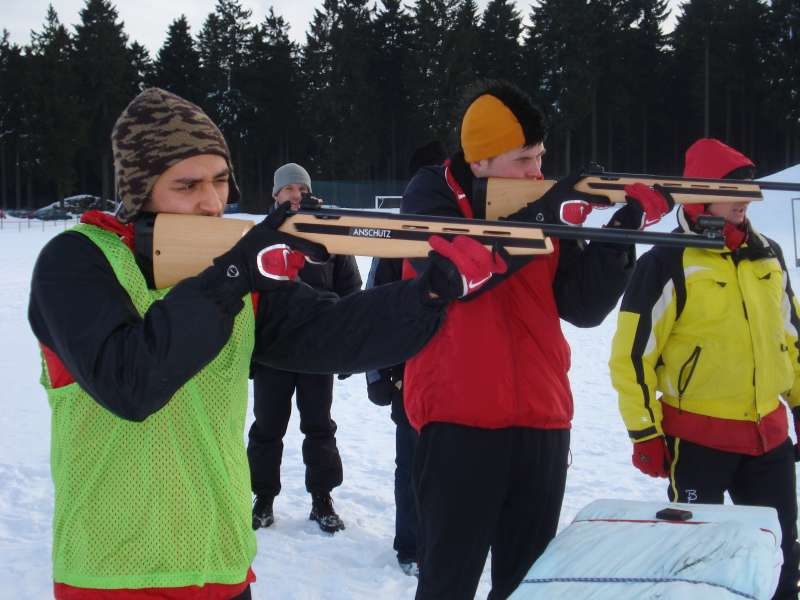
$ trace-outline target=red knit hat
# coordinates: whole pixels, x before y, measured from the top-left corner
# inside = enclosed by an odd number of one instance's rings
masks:
[[[755,168],[754,163],[745,155],[716,139],[712,138],[701,138],[692,144],[685,153],[685,165],[683,176],[687,177],[717,179],[724,178],[733,171],[743,167]],[[686,215],[693,220],[705,212],[706,208],[705,204],[685,204],[682,209]]]

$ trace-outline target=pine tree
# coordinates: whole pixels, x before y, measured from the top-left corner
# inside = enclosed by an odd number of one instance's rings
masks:
[[[83,144],[86,134],[86,127],[75,88],[75,74],[70,60],[73,53],[72,39],[65,27],[61,24],[54,8],[49,5],[44,26],[41,32],[32,32],[29,55],[31,79],[30,113],[33,117],[32,122],[41,179],[48,183],[52,180],[56,199],[62,200],[73,188],[75,177],[74,161],[79,147]]]
[[[538,86],[537,96],[550,116],[552,134],[549,144],[549,152],[554,158],[549,160],[549,172],[564,173],[572,171],[573,147],[573,134],[584,124],[591,113],[594,81],[593,64],[595,49],[587,32],[598,26],[593,20],[592,5],[580,0],[544,0],[532,10],[524,51],[524,63],[535,70],[535,79],[529,71],[527,79]],[[585,163],[589,158],[585,149],[580,160]]]
[[[456,117],[452,114],[464,84],[472,79],[473,46],[469,43],[471,30],[477,29],[474,1],[465,0],[463,4],[457,0],[416,0],[412,10],[412,31],[410,51],[410,67],[408,77],[409,96],[414,100],[412,115],[412,127],[419,140],[425,141],[435,139],[452,142],[453,130]],[[454,44],[459,38],[464,43]]]
[[[664,88],[666,81],[666,38],[661,29],[667,14],[667,4],[665,0],[637,0],[628,4],[630,11],[628,20],[631,24],[624,30],[619,51],[620,62],[623,72],[617,74],[619,82],[625,93],[617,108],[620,118],[625,120],[625,132],[630,131],[630,136],[622,141],[627,152],[625,171],[653,172],[650,150],[661,148],[671,126],[664,118],[668,111],[664,100]],[[667,172],[672,166],[668,160],[662,159],[656,172]],[[633,147],[640,149],[634,159]],[[668,153],[661,153],[667,159]]]
[[[779,130],[778,139],[782,139],[784,164],[791,164],[800,160],[800,104],[798,100],[800,96],[800,4],[794,0],[773,0],[772,5],[773,11],[771,23],[774,33],[774,44],[768,54],[768,67],[769,87],[774,91],[767,106],[771,115],[780,115],[777,125]]]
[[[458,129],[464,109],[464,95],[476,81],[475,60],[483,50],[480,46],[477,6],[474,0],[460,0],[451,7],[454,16],[446,39],[442,57],[443,77],[442,97],[439,106],[440,139],[449,140],[450,146],[459,148]]]
[[[145,88],[148,82],[152,80],[154,66],[148,51],[144,46],[135,41],[128,46],[129,60],[129,72],[128,79],[131,96],[135,96]]]
[[[250,135],[248,141],[248,166],[254,170],[255,180],[251,188],[253,193],[245,195],[255,200],[247,206],[249,210],[265,211],[271,203],[271,175],[275,168],[289,161],[304,162],[300,150],[304,149],[303,136],[303,118],[300,113],[300,99],[303,82],[298,68],[298,46],[289,39],[287,22],[271,8],[264,21],[253,32],[250,47],[246,54],[248,61],[245,66],[243,92],[254,107],[252,122],[247,125]]]
[[[152,78],[150,83],[155,86],[163,88],[191,101],[197,103],[201,101],[200,56],[190,32],[190,26],[184,14],[170,24],[165,42],[158,52],[154,65]]]
[[[23,188],[21,162],[27,154],[25,142],[28,136],[25,126],[24,119],[26,108],[23,84],[25,80],[24,61],[21,48],[9,41],[9,32],[3,29],[0,39],[0,190],[3,209],[8,208],[10,203],[9,191],[13,191],[15,209],[21,209]]]
[[[623,170],[623,166],[631,161],[632,151],[640,146],[640,137],[634,138],[632,116],[653,102],[643,94],[653,87],[647,83],[658,81],[659,52],[663,49],[664,39],[660,32],[660,24],[664,18],[667,4],[662,0],[595,0],[589,7],[592,20],[596,23],[596,29],[587,37],[592,53],[590,87],[591,100],[589,138],[589,159],[600,162],[611,170]]]
[[[248,135],[246,123],[252,120],[253,106],[241,91],[246,50],[251,43],[253,28],[249,23],[251,11],[243,9],[239,0],[217,0],[215,12],[209,15],[201,32],[199,46],[205,90],[205,98],[201,105],[217,124],[229,143],[240,184],[246,185],[246,174],[242,166],[242,148]]]
[[[325,106],[325,98],[332,96],[331,92],[335,59],[332,41],[333,32],[336,25],[336,0],[324,0],[322,8],[315,9],[305,43],[301,51],[301,70],[306,80],[301,101],[303,113],[308,116],[309,128],[309,144],[306,167],[312,173],[312,177],[320,175],[328,169],[328,158],[323,156],[324,149],[332,142],[332,134],[327,130],[331,124],[326,122],[328,115],[326,108],[335,111],[338,107]]]
[[[76,27],[72,60],[76,70],[77,94],[82,110],[82,117],[88,124],[87,144],[82,148],[81,187],[85,192],[101,193],[103,198],[113,197],[112,180],[112,160],[109,139],[114,122],[131,99],[129,76],[131,67],[131,56],[127,46],[128,36],[124,33],[123,23],[118,21],[118,13],[109,0],[86,0],[85,6],[80,12],[81,22]]]
[[[249,22],[252,11],[242,8],[240,0],[217,0],[215,11],[208,16],[199,37],[201,64],[206,76],[207,92],[212,93],[219,93],[229,88],[237,88],[240,84],[239,80],[245,60],[245,52],[250,43],[253,28]]]
[[[216,13],[210,13],[207,17],[199,34],[197,47],[199,51],[203,100],[200,104],[206,108],[206,94],[211,91],[224,90],[228,83],[228,76],[222,65],[225,52],[222,41],[222,35],[220,19]]]
[[[479,76],[506,80],[519,83],[521,78],[521,58],[520,39],[522,32],[522,22],[518,11],[510,0],[490,0],[483,14],[478,33],[480,51],[476,57],[478,66],[476,70]]]
[[[682,6],[672,38],[674,50],[673,77],[675,82],[671,101],[679,103],[683,118],[678,129],[678,146],[685,148],[698,137],[709,136],[717,137],[741,150],[756,160],[760,147],[757,140],[758,131],[752,118],[760,112],[759,106],[771,92],[766,85],[764,74],[769,68],[766,62],[770,38],[775,33],[770,31],[767,6],[758,0],[744,0],[734,3],[723,0],[694,0]]]
[[[373,25],[375,41],[370,80],[375,83],[376,97],[374,106],[377,129],[373,134],[380,145],[377,150],[379,175],[392,179],[406,178],[407,162],[413,150],[427,140],[414,138],[414,132],[409,130],[412,99],[407,86],[407,71],[410,65],[410,55],[409,51],[412,23],[410,16],[404,10],[400,0],[383,0],[383,9],[377,12]]]
[[[317,172],[335,178],[361,178],[373,176],[377,152],[373,124],[374,89],[368,80],[368,67],[372,50],[371,23],[371,12],[365,0],[325,0],[322,10],[317,9],[303,51],[303,70],[308,82],[303,102],[308,117],[314,145],[310,163]]]

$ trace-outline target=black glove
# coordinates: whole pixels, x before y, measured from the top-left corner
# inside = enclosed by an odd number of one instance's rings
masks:
[[[578,171],[558,181],[541,197],[515,213],[506,217],[507,220],[535,223],[581,225],[585,221],[592,209],[593,205],[607,206],[610,202],[605,196],[585,193],[575,190],[574,187],[582,175],[582,171]]]
[[[305,263],[306,257],[321,262],[328,260],[329,254],[323,245],[278,231],[291,205],[287,202],[282,204],[263,220],[249,231],[227,252],[214,259],[213,264],[224,269],[227,277],[236,281],[239,292],[243,295],[252,291],[268,289],[274,286],[276,282],[294,279]]]
[[[635,230],[641,230],[656,223],[674,207],[674,201],[671,195],[661,186],[657,184],[651,188],[641,183],[636,183],[625,186],[626,200],[626,205],[616,211],[606,227],[612,227]]]
[[[313,196],[310,192],[302,192],[301,195],[300,209],[311,210],[319,209],[323,206],[324,202],[321,198]]]
[[[368,384],[367,389],[368,399],[373,403],[379,406],[387,406],[391,404],[396,395],[401,394],[402,380],[393,383],[389,377],[383,377],[376,381]]]

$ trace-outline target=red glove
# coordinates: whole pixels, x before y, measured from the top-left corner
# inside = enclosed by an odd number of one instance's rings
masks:
[[[429,237],[429,243],[434,251],[430,256],[429,267],[425,273],[432,293],[445,300],[452,300],[474,294],[490,280],[493,274],[504,274],[507,270],[507,263],[503,256],[505,252],[500,248],[490,251],[475,239],[465,236],[457,236],[450,242],[438,235]]]
[[[303,253],[292,249],[287,244],[276,244],[267,247],[259,251],[256,258],[256,262],[259,273],[263,276],[275,280],[294,280],[304,265],[306,258]]]
[[[632,462],[634,466],[642,472],[652,477],[663,477],[665,478],[669,476],[669,466],[672,459],[664,437],[658,437],[642,442],[634,443],[633,447]]]
[[[571,225],[582,225],[590,214],[593,208],[592,204],[584,200],[568,200],[561,203],[559,218],[563,223]]]
[[[642,183],[634,183],[624,187],[627,205],[617,213],[620,221],[624,220],[623,227],[641,230],[656,223],[673,208],[674,202],[670,194],[657,185],[652,188]],[[624,218],[619,214],[627,210]]]

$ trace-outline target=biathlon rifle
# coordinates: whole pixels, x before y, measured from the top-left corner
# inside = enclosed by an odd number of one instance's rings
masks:
[[[386,258],[410,258],[426,256],[430,250],[428,239],[435,234],[450,239],[458,234],[473,237],[488,247],[501,244],[510,254],[528,255],[545,254],[554,251],[550,236],[565,239],[574,239],[623,244],[634,243],[715,248],[723,248],[722,219],[710,217],[702,222],[703,231],[701,235],[636,231],[616,228],[579,227],[554,224],[535,224],[523,222],[398,214],[364,210],[354,210],[317,207],[287,213],[287,217],[280,230],[324,245],[331,254],[359,255]],[[146,217],[137,222],[137,249],[146,251],[152,256],[154,279],[157,288],[169,287],[187,277],[195,275],[212,264],[213,258],[229,250],[255,223],[249,220],[160,213]]]
[[[624,186],[635,183],[642,183],[651,187],[657,185],[669,192],[676,204],[735,202],[763,200],[762,190],[791,191],[800,192],[800,184],[762,181],[691,178],[642,174],[614,173],[597,170],[589,170],[581,175],[574,187],[577,191],[604,196],[611,203],[625,203]],[[510,179],[504,178],[475,179],[472,198],[475,203],[485,202],[485,219],[493,220],[512,214],[529,203],[539,198],[557,182],[550,180]]]

